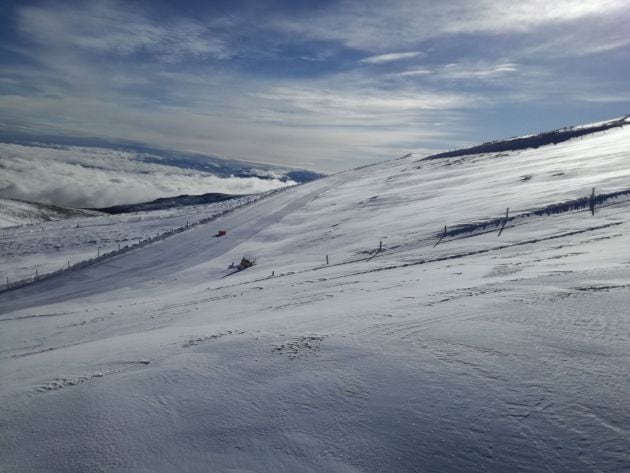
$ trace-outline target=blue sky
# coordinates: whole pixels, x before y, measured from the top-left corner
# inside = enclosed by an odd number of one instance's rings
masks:
[[[0,128],[4,136],[63,136],[139,142],[163,148],[328,171],[340,170],[413,152],[450,149],[483,141],[630,114],[630,4],[629,0],[415,1],[402,0],[382,1],[108,1],[0,2]]]

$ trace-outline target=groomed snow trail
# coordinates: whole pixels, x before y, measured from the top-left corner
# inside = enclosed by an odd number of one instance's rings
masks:
[[[268,226],[279,221],[284,216],[298,209],[318,195],[335,185],[337,182],[334,177],[327,181],[321,180],[279,193],[215,221],[191,229],[183,233],[112,259],[101,264],[79,269],[42,282],[14,290],[0,300],[0,312],[53,303],[88,295],[92,295],[134,285],[161,278],[167,278],[186,268],[224,256],[228,251],[243,243]],[[213,238],[216,228],[229,228],[229,238]]]

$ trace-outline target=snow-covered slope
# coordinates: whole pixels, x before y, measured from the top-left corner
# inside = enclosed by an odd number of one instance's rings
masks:
[[[579,138],[585,135],[606,131],[615,128],[624,126],[630,122],[630,116],[624,116],[616,119],[583,125],[568,127],[548,132],[537,134],[515,137],[509,139],[489,142],[467,148],[430,155],[427,159],[436,159],[448,157],[453,157],[483,153],[493,153],[505,151],[513,151],[539,147],[552,144],[554,145],[569,140]]]
[[[267,194],[237,197],[212,204],[185,206],[156,210],[110,215],[87,211],[83,214],[94,214],[88,217],[51,221],[3,229],[0,241],[0,280],[11,287],[36,278],[41,278],[49,274],[81,265],[93,258],[145,245],[153,240],[168,237],[174,232],[182,230],[198,224],[211,221],[218,216],[244,205],[254,202]],[[208,238],[218,230],[208,231]]]
[[[38,223],[71,218],[101,215],[100,212],[87,210],[66,208],[50,205],[23,201],[11,199],[4,199],[0,198],[0,227],[7,227]]]
[[[629,470],[630,408],[630,321],[626,309],[630,284],[630,198],[621,192],[630,188],[630,126],[621,126],[554,145],[532,149],[431,160],[413,156],[333,176],[280,192],[199,227],[102,263],[0,294],[0,449],[1,471],[207,471],[376,472],[563,471],[624,472]],[[589,196],[594,186],[597,195],[620,193],[596,206],[594,215],[581,205],[558,207],[561,213],[536,215],[532,210]],[[257,266],[232,275],[225,268],[246,254],[255,255]],[[227,237],[208,239],[208,234],[218,226],[229,229]],[[500,218],[508,207],[512,218],[498,237]],[[450,231],[469,224],[467,234]]]

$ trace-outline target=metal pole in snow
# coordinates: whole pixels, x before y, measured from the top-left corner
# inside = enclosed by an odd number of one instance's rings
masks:
[[[38,278],[38,269],[36,269],[35,276],[36,281]]]
[[[328,266],[329,262],[329,257],[330,256],[326,255],[326,263]]]
[[[379,243],[379,251],[380,253],[383,249],[383,245],[381,240]]]
[[[589,208],[591,211],[592,215],[594,215],[595,211],[595,187],[593,187],[591,196],[589,200]]]
[[[444,229],[444,230],[442,234],[436,243],[435,242],[434,248],[439,244],[446,235],[447,233],[447,227],[445,224]]]
[[[500,236],[508,220],[509,208],[507,208],[505,218],[499,231],[498,236]]]

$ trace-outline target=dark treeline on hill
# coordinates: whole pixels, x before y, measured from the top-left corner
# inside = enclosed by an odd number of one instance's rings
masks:
[[[161,210],[174,207],[209,204],[245,196],[243,195],[236,195],[217,193],[209,193],[200,195],[182,195],[173,197],[159,198],[150,202],[131,204],[126,204],[103,208],[95,209],[89,209],[111,214],[117,214],[144,211]]]
[[[475,146],[431,155],[422,159],[434,159],[456,157],[476,154],[514,151],[529,148],[537,148],[545,145],[561,143],[570,139],[593,133],[604,131],[616,127],[621,127],[628,123],[627,119],[630,118],[630,114],[619,119],[592,126],[581,128],[564,128],[531,136],[489,142]]]

